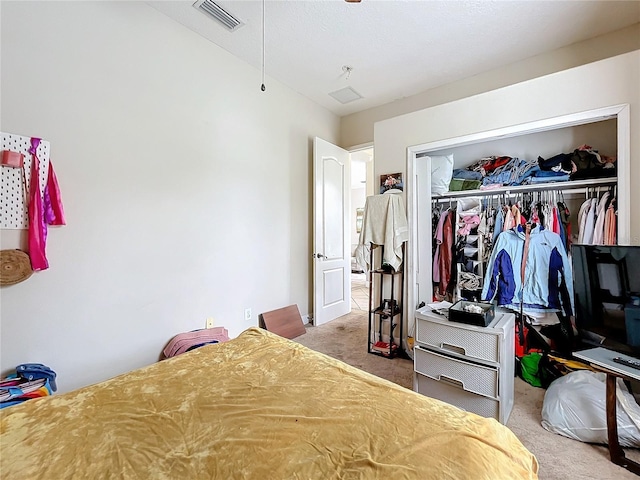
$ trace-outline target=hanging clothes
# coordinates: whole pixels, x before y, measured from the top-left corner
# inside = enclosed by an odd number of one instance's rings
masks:
[[[556,206],[552,206],[554,207],[551,207],[551,214],[552,220],[551,231],[552,231],[557,234],[560,234],[560,223],[558,215],[558,211]]]
[[[492,240],[492,244],[494,244],[499,234],[503,231],[504,219],[504,213],[502,208],[497,208],[494,223]]]
[[[432,244],[432,253],[431,251],[432,258],[436,258],[435,257],[437,250],[437,243],[435,240],[436,237],[435,232],[437,232],[439,221],[441,217],[441,210],[438,206],[437,202],[432,202],[432,206],[431,211],[432,211],[431,226],[431,230],[434,234]]]
[[[481,219],[478,229],[478,233],[479,237],[477,243],[479,247],[481,247],[482,254],[478,259],[482,265],[482,270],[484,273],[484,266],[488,261],[492,249],[493,223],[494,221],[492,215],[496,213],[492,207],[487,210],[482,212]]]
[[[444,223],[449,213],[449,209],[445,209],[441,214],[436,228],[434,237],[436,246],[436,249],[433,260],[433,283],[440,283],[440,258],[441,246],[444,240],[443,233]]]
[[[571,241],[571,231],[570,214],[570,210],[563,201],[557,203],[558,210],[559,214],[561,233],[561,237],[566,251],[570,251]]]
[[[358,244],[355,251],[356,262],[366,273],[371,269],[370,260],[370,244],[384,245],[384,254],[381,264],[390,266],[394,271],[398,270],[403,261],[403,245],[408,239],[408,225],[404,203],[399,195],[391,193],[367,196],[364,209],[363,221]]]
[[[511,230],[514,226],[516,226],[515,222],[515,218],[514,218],[512,209],[510,208],[506,208],[504,218],[503,228],[503,232]]]
[[[597,205],[597,214],[595,223],[594,228],[594,232],[592,242],[593,245],[604,245],[604,233],[605,215],[608,204],[610,194],[609,192],[605,192],[599,201]]]
[[[591,198],[590,203],[589,209],[586,216],[584,228],[584,232],[582,236],[582,243],[587,244],[592,244],[594,232],[595,223],[596,219],[597,203],[597,198]]]
[[[543,221],[542,226],[546,229],[552,231],[553,220],[553,216],[552,209],[548,202],[545,202],[541,204],[542,206],[542,219]]]
[[[29,196],[29,207],[28,211],[29,219],[28,237],[29,253],[33,270],[36,271],[47,269],[49,265],[46,256],[46,227],[44,221],[44,214],[41,194],[39,184],[39,161],[36,151],[41,139],[32,138],[29,152],[32,156],[32,163]]]
[[[617,245],[617,214],[615,204],[616,206],[616,199],[614,198],[610,203],[605,214],[604,239],[604,245]]]
[[[467,197],[458,200],[454,216],[457,222],[450,218],[451,208],[431,219],[434,232],[433,276],[434,300],[448,299],[453,294],[452,302],[462,298],[486,298],[479,294],[486,288],[489,274],[501,245],[497,242],[503,233],[519,231],[529,223],[540,226],[532,231],[533,251],[541,250],[536,242],[544,244],[549,249],[545,267],[540,271],[541,261],[534,262],[536,275],[548,276],[544,278],[534,276],[527,270],[527,278],[524,283],[537,290],[537,294],[549,297],[544,300],[538,299],[530,305],[526,314],[543,318],[543,323],[557,322],[557,313],[573,308],[567,292],[567,287],[560,286],[569,281],[570,269],[566,259],[570,248],[570,213],[564,202],[561,191],[510,194],[508,200],[506,195],[481,198]],[[479,285],[478,293],[471,297],[468,279]],[[509,272],[505,271],[497,282],[509,282]],[[553,242],[549,243],[540,239],[553,234]],[[584,213],[591,204],[590,198],[588,204],[582,209]],[[558,285],[553,284],[552,277],[558,281]],[[556,247],[559,253],[550,253]],[[544,282],[544,287],[538,288],[539,283]],[[448,221],[453,229],[450,233]],[[562,265],[561,269],[556,268],[558,264]],[[525,291],[524,296],[531,295]],[[550,311],[552,315],[544,316]],[[583,215],[586,222],[587,215]]]
[[[583,243],[584,233],[586,225],[586,219],[588,211],[590,207],[591,203],[590,199],[586,199],[583,203],[580,208],[578,216],[578,226],[577,243],[581,244]]]
[[[40,164],[37,154],[37,149],[41,141],[41,138],[31,138],[31,147],[28,152],[32,155],[32,167],[30,183],[28,215],[29,221],[28,236],[29,254],[33,271],[39,271],[47,269],[49,265],[46,255],[47,225],[65,225],[64,213],[57,179],[50,161],[44,195],[41,195],[39,186]]]
[[[455,214],[452,210],[448,212],[443,225],[443,240],[440,251],[440,281],[438,285],[438,292],[443,298],[451,289],[450,281],[454,278],[452,270],[453,266],[453,248],[455,240],[454,236]]]
[[[51,161],[50,160],[47,179],[47,184],[45,188],[44,195],[45,218],[48,225],[61,226],[66,225],[66,223],[62,201],[58,181]]]
[[[513,217],[514,223],[517,227],[518,224],[519,226],[527,222],[523,221],[522,216],[520,210],[517,205],[512,205],[511,210]]]
[[[561,311],[568,316],[573,315],[573,292],[572,269],[563,245],[560,236],[540,226],[531,229],[530,233],[523,276],[519,275],[525,248],[525,231],[522,225],[499,235],[487,268],[482,295],[484,301],[496,301],[498,305],[519,311],[521,302],[525,311],[538,312]]]

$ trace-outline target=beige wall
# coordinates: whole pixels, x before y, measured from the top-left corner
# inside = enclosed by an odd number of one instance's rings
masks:
[[[630,177],[631,191],[631,244],[640,245],[640,191],[634,187],[640,180],[640,79],[640,49],[632,52],[513,85],[376,123],[374,138],[376,174],[407,170],[407,147],[494,130],[620,104],[629,104],[630,114]]]
[[[345,148],[373,141],[374,123],[397,116],[470,96],[559,71],[640,49],[640,23],[621,30],[547,53],[532,57],[516,63],[426,91],[420,94],[350,115],[341,118],[341,145]]]
[[[68,226],[50,230],[48,252],[51,268],[22,283],[1,289],[1,373],[23,362],[43,362],[58,372],[60,390],[69,390],[156,361],[164,345],[174,334],[203,327],[210,315],[233,336],[257,322],[257,313],[296,303],[304,315],[310,311],[311,258],[311,143],[314,135],[335,143],[339,140],[339,118],[275,81],[267,78],[267,92],[260,92],[261,73],[142,2],[1,2],[1,131],[42,137],[52,144],[52,158],[60,182]],[[1,231],[2,249],[24,246],[19,231]],[[244,308],[252,308],[253,319],[244,321]]]

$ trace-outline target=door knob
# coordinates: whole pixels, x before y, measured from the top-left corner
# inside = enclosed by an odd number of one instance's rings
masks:
[[[323,254],[319,253],[318,254],[314,254],[314,258],[325,258],[325,256]]]

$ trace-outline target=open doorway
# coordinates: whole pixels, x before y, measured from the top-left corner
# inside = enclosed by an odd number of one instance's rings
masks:
[[[351,231],[350,235],[351,253],[351,309],[368,311],[369,305],[369,291],[368,280],[365,274],[355,261],[354,252],[359,240],[362,217],[367,196],[374,194],[373,167],[374,149],[370,146],[350,151],[351,179]]]

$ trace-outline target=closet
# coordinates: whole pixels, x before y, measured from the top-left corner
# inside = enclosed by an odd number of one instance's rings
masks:
[[[522,186],[512,190],[459,192],[432,198],[431,202],[433,239],[435,239],[433,264],[434,278],[434,300],[445,300],[454,302],[460,299],[479,301],[485,298],[482,292],[495,253],[495,246],[501,233],[518,225],[524,226],[527,222],[533,227],[539,225],[548,231],[558,234],[561,241],[561,249],[569,255],[571,244],[617,245],[617,176],[605,178]]]
[[[576,238],[578,231],[577,215],[582,204],[591,196],[601,196],[607,191],[617,196],[617,244],[629,243],[630,231],[630,158],[630,121],[628,104],[609,107],[544,120],[416,146],[408,149],[408,173],[407,198],[410,238],[407,254],[407,336],[413,338],[415,330],[415,311],[420,304],[434,302],[433,275],[433,209],[450,208],[456,210],[456,215],[467,208],[470,201],[478,201],[485,207],[501,203],[522,201],[526,198],[556,202],[561,198],[570,212],[569,221],[572,226],[572,235]],[[617,177],[564,182],[502,187],[490,190],[458,191],[431,197],[431,167],[430,158],[434,156],[454,155],[454,168],[464,168],[484,157],[503,155],[525,159],[549,158],[560,153],[569,153],[586,143],[604,155],[616,157]],[[476,244],[472,235],[468,253],[482,259],[482,245]],[[468,265],[477,272],[477,277],[484,277],[483,262],[479,260]],[[461,293],[459,284],[454,291],[454,298]]]

